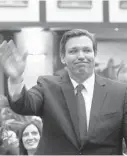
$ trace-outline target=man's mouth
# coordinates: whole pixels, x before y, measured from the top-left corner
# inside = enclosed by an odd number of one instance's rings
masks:
[[[90,62],[78,62],[74,64],[81,65],[88,64]]]

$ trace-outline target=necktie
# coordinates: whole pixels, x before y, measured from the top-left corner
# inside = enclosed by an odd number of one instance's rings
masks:
[[[81,92],[82,92],[83,88],[84,89],[86,88],[81,84],[79,84],[76,89],[77,89],[76,97],[77,101],[77,109],[78,113],[79,125],[79,134],[80,144],[83,145],[85,137],[87,133],[87,122],[86,118],[87,120],[86,116],[86,112],[85,101],[83,96]]]

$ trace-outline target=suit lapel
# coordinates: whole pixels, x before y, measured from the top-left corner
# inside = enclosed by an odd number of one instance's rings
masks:
[[[60,84],[63,94],[64,95],[67,106],[68,110],[67,108],[70,118],[71,119],[67,119],[70,121],[70,133],[68,133],[66,129],[64,130],[66,134],[68,137],[77,148],[79,147],[78,142],[78,137],[77,139],[78,131],[78,118],[77,114],[76,99],[74,92],[74,89],[69,77],[67,72],[65,71],[61,74],[60,74],[61,76],[60,81],[59,85]]]
[[[63,70],[61,75],[61,73],[57,74],[60,75],[60,79],[59,83],[62,89],[64,97],[65,97],[66,102],[70,119],[68,119],[70,122],[70,129],[69,134],[66,129],[65,127],[64,131],[65,133],[74,145],[78,148],[82,148],[84,146],[80,147],[80,146],[78,143],[79,134],[78,129],[78,118],[77,111],[76,98],[74,93],[74,89],[70,79],[68,75],[67,71],[64,70],[64,73]],[[97,121],[97,119],[99,115],[101,108],[104,102],[105,98],[107,94],[106,89],[106,84],[104,78],[101,77],[97,75],[95,75],[95,81],[93,97],[91,109],[89,125],[88,134],[86,137],[87,140],[94,134],[94,131],[96,127]],[[87,142],[87,141],[84,141],[84,145]]]
[[[103,106],[105,98],[106,98],[107,93],[106,88],[106,84],[104,78],[101,77],[97,75],[95,77],[95,81],[94,90],[92,104],[90,116],[89,126],[88,135],[89,137],[93,135],[91,134],[94,134],[94,129],[95,131],[96,126],[98,119],[97,121],[100,111],[101,111],[101,107]]]

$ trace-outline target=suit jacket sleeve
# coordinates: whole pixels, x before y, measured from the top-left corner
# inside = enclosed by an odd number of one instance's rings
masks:
[[[24,87],[23,87],[20,98],[16,101],[15,102],[11,100],[11,97],[9,97],[9,101],[11,109],[17,113],[23,115],[30,115],[43,116],[43,92],[42,79],[43,78],[39,77],[37,83],[37,85],[33,87],[29,90],[25,90],[27,89]]]

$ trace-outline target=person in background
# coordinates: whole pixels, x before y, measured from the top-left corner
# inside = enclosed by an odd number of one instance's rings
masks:
[[[6,153],[6,155],[19,155],[19,143],[18,132],[17,132],[6,127],[7,128],[2,128],[1,131],[3,143],[3,147],[7,150]]]
[[[60,42],[60,55],[61,61],[66,67],[65,69],[53,76],[41,76],[38,78],[37,85],[33,86],[30,90],[27,90],[24,84],[23,78],[23,74],[25,67],[27,58],[27,54],[22,53],[17,50],[15,45],[12,40],[8,42],[4,41],[0,46],[0,62],[6,74],[9,76],[8,83],[10,107],[16,112],[23,115],[33,115],[43,117],[43,130],[39,145],[35,154],[44,155],[80,155],[78,154],[87,155],[122,155],[122,140],[125,139],[125,143],[127,144],[127,87],[126,85],[100,76],[95,73],[95,58],[97,54],[97,41],[93,34],[90,33],[86,30],[78,29],[74,29],[69,31],[65,32]]]
[[[0,155],[10,155],[6,153],[8,153],[8,152],[6,148],[5,147],[4,148],[3,141],[1,133],[1,127],[0,129]],[[12,153],[11,152],[11,154],[12,154]]]
[[[8,100],[6,96],[1,94],[0,97],[0,109],[4,107],[9,107],[9,105]]]
[[[118,70],[117,77],[118,80],[124,83],[127,83],[127,64],[123,64],[123,66]]]
[[[102,72],[101,70],[101,75],[105,77],[109,78],[113,80],[117,80],[117,74],[119,70],[123,65],[123,61],[119,62],[121,63],[117,65],[115,65],[114,60],[113,58],[110,58],[107,63],[107,67],[104,69],[103,70]]]
[[[23,122],[31,120],[32,116],[24,116],[17,114],[10,108],[9,103],[9,102],[6,96],[2,95],[0,95],[0,123],[2,124],[6,124],[4,123],[8,120],[14,120],[18,122]]]
[[[127,149],[124,139],[123,140],[123,145],[122,143],[123,147],[123,155],[126,156],[127,156]]]
[[[19,134],[20,142],[19,140],[20,144],[20,155],[34,155],[36,151],[39,144],[40,139],[42,132],[42,124],[41,122],[36,120],[32,120],[32,121],[25,123],[21,129]]]

